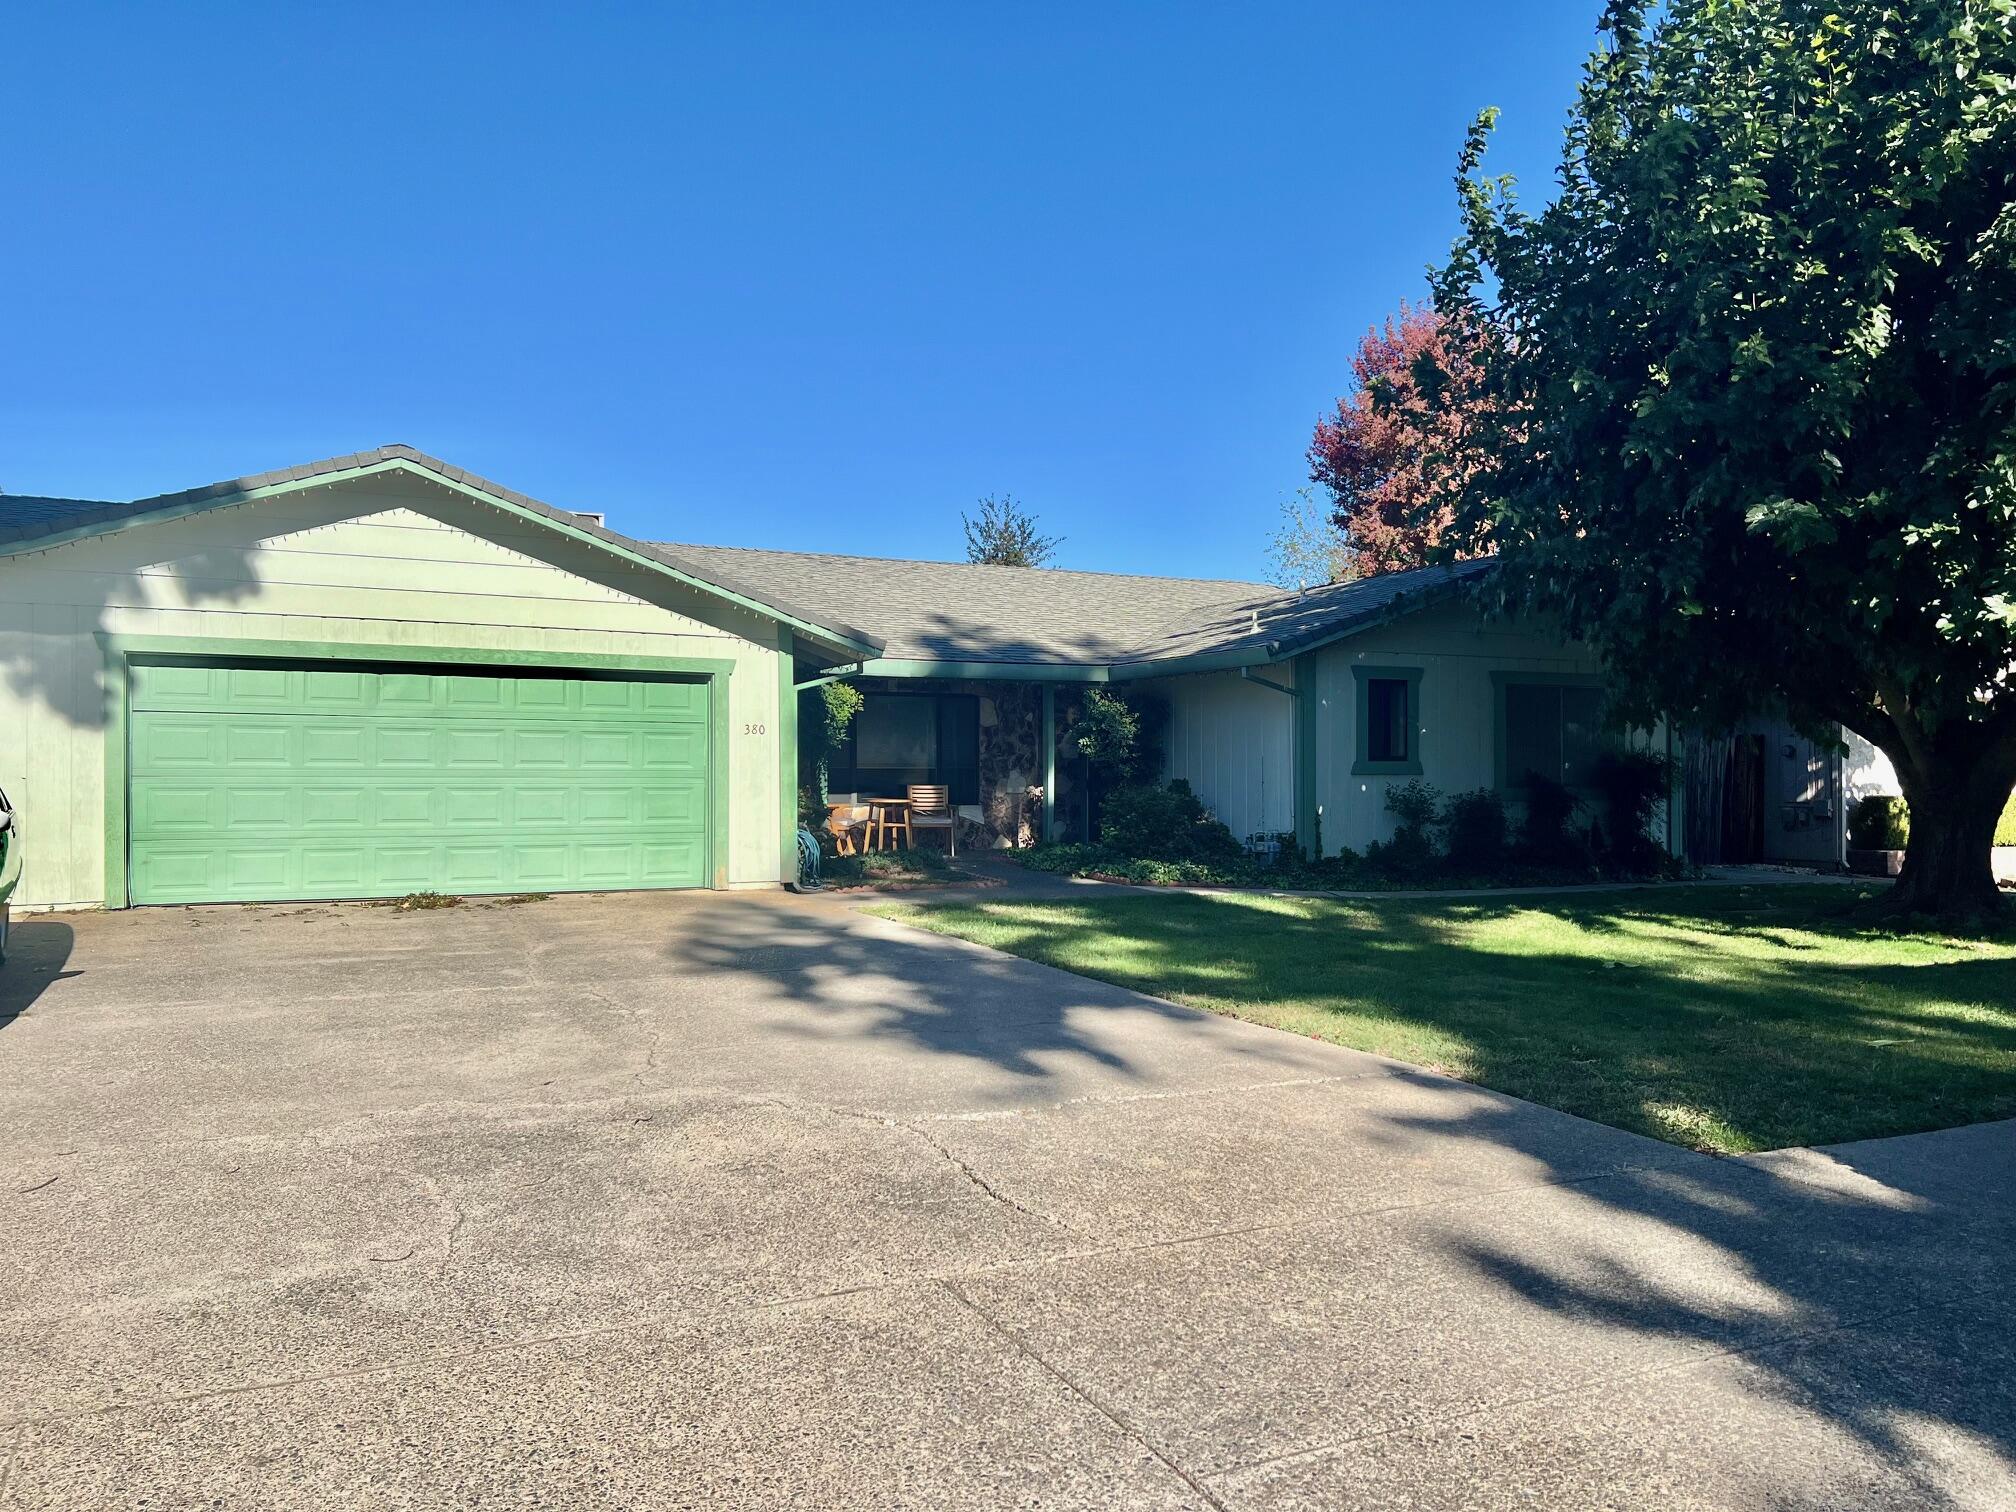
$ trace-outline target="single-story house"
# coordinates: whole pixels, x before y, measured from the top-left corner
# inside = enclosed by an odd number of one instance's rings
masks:
[[[1602,681],[1591,655],[1542,627],[1486,624],[1460,594],[1473,562],[1294,592],[1247,583],[893,560],[638,541],[607,528],[599,515],[554,508],[403,446],[390,447],[130,503],[0,495],[0,781],[20,811],[28,855],[18,905],[107,905],[635,888],[772,886],[793,876],[800,764],[796,691],[837,675],[857,680],[867,697],[832,786],[892,794],[911,781],[945,782],[982,843],[1019,844],[1082,826],[1082,784],[1057,738],[1086,686],[1136,686],[1167,705],[1166,760],[1241,837],[1286,834],[1327,853],[1391,833],[1385,790],[1418,774],[1446,791],[1515,786],[1528,769],[1574,777],[1595,754]]]

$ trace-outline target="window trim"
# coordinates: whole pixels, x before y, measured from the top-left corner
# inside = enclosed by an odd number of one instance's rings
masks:
[[[1607,690],[1609,681],[1601,674],[1532,672],[1496,670],[1490,673],[1493,689],[1494,719],[1494,788],[1501,793],[1516,797],[1525,795],[1529,785],[1511,782],[1508,777],[1507,689],[1514,686],[1527,687],[1588,688]],[[1570,786],[1569,791],[1582,794],[1593,792],[1592,788]]]
[[[1351,769],[1351,776],[1383,775],[1422,775],[1420,686],[1424,675],[1424,668],[1352,664],[1355,683],[1355,757]],[[1403,681],[1407,684],[1409,759],[1402,761],[1373,761],[1369,755],[1369,684],[1374,680]]]

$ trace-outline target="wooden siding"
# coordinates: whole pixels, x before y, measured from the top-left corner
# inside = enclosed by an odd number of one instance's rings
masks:
[[[1253,834],[1285,832],[1294,828],[1294,699],[1230,671],[1142,683],[1145,691],[1166,701],[1170,716],[1165,752],[1166,776],[1187,779],[1202,800],[1242,841]],[[1260,669],[1271,680],[1293,686],[1293,670],[1285,666]]]
[[[1493,672],[1580,676],[1598,671],[1589,652],[1537,629],[1484,625],[1469,607],[1450,606],[1417,613],[1322,650],[1313,659],[1320,712],[1317,745],[1317,785],[1326,851],[1345,846],[1362,851],[1371,841],[1389,839],[1396,824],[1383,805],[1390,786],[1410,780],[1409,776],[1353,776],[1357,722],[1355,665],[1420,669],[1418,724],[1422,779],[1447,794],[1495,786],[1497,732]]]
[[[513,652],[724,658],[737,662],[728,706],[731,882],[775,882],[780,872],[777,633],[773,622],[424,482],[373,480],[314,488],[279,500],[216,510],[0,561],[0,781],[21,811],[27,860],[16,904],[85,904],[103,901],[104,705],[101,652],[94,633],[466,648],[494,653],[507,666]]]

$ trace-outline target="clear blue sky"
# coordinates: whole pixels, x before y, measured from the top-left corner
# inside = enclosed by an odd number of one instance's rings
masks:
[[[941,5],[92,4],[12,5],[0,25],[0,289],[0,489],[125,499],[399,440],[650,539],[957,557],[959,511],[984,493],[1011,493],[1067,539],[1060,566],[1257,577],[1280,500],[1302,482],[1309,427],[1340,390],[1355,337],[1422,284],[1453,232],[1452,164],[1467,122],[1487,103],[1506,110],[1492,162],[1543,195],[1599,0],[1203,5]]]

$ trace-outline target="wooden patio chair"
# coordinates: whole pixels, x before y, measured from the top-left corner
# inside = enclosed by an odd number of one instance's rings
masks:
[[[908,821],[912,831],[938,830],[944,832],[949,855],[956,856],[956,818],[950,803],[948,786],[911,784],[908,788],[909,806]]]
[[[859,854],[870,837],[869,831],[871,812],[868,804],[848,801],[845,796],[835,795],[829,801],[829,810],[825,828],[833,836],[836,854],[847,856]]]

